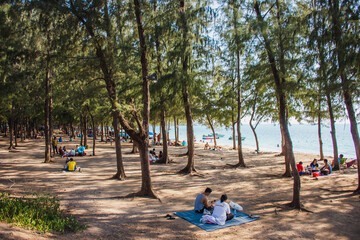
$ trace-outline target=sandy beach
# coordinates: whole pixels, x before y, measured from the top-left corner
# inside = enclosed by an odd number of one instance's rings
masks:
[[[256,154],[244,148],[244,155],[247,168],[231,168],[227,165],[237,163],[237,151],[228,149],[223,151],[204,150],[201,144],[196,144],[195,163],[198,173],[191,175],[181,175],[176,173],[186,165],[187,157],[178,155],[187,152],[186,147],[170,147],[169,152],[172,163],[168,165],[150,165],[153,187],[162,201],[146,198],[120,198],[140,189],[141,182],[139,154],[130,154],[132,144],[128,143],[122,144],[123,158],[127,179],[123,181],[110,179],[116,170],[115,153],[114,144],[97,142],[96,156],[90,156],[92,150],[87,150],[87,156],[74,158],[78,165],[82,167],[82,172],[71,173],[62,171],[65,159],[57,156],[52,164],[43,164],[44,148],[44,139],[21,141],[16,150],[8,151],[8,139],[0,136],[0,190],[16,197],[26,196],[40,192],[49,193],[59,198],[63,209],[77,217],[81,223],[87,224],[88,228],[82,232],[62,234],[52,233],[45,234],[23,229],[4,223],[0,223],[0,239],[217,239],[360,239],[360,195],[351,195],[357,186],[357,173],[355,168],[343,169],[333,175],[316,179],[309,176],[301,176],[301,200],[305,208],[311,212],[287,209],[284,204],[290,202],[292,197],[292,178],[281,178],[284,168],[284,158],[275,155],[279,152],[263,152]],[[214,190],[209,199],[217,199],[226,192],[231,200],[244,206],[244,212],[261,218],[257,221],[212,232],[207,232],[176,216],[174,220],[164,218],[165,214],[193,209],[193,203],[197,194],[209,186]],[[302,153],[295,155],[297,162],[302,161],[307,166],[316,155]],[[74,142],[62,144],[69,149],[77,143],[78,139]],[[160,146],[156,146],[156,152],[162,150]]]

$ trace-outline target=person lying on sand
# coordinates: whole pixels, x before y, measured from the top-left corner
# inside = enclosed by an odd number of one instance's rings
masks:
[[[208,196],[211,194],[212,190],[211,188],[206,188],[204,192],[198,194],[195,200],[194,207],[195,212],[199,213],[203,213],[205,209],[209,211],[212,211],[213,209],[213,204],[211,203],[209,204]]]
[[[226,221],[230,220],[234,218],[234,214],[230,212],[230,207],[227,201],[228,198],[226,194],[223,194],[220,199],[220,201],[215,202],[214,210],[212,214],[213,215],[203,215],[201,219],[200,218],[200,222],[213,224],[224,225]]]

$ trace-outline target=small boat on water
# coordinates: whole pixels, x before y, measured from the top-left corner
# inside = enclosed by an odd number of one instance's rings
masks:
[[[246,138],[247,137],[242,137],[241,139],[243,142]],[[233,136],[231,136],[230,135],[229,140],[233,140]],[[236,136],[236,140],[238,140],[238,136]]]
[[[209,136],[203,135],[202,139],[205,140],[215,139],[214,138],[213,136]],[[217,139],[219,139],[219,137],[214,137]]]
[[[217,138],[226,136],[222,134],[215,133],[215,135]],[[213,137],[213,134],[209,134],[207,135],[203,135],[203,137]]]

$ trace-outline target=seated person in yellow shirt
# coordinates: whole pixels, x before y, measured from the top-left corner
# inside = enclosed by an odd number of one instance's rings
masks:
[[[69,159],[71,160],[67,163],[66,168],[65,170],[68,171],[74,171],[78,170],[81,171],[81,168],[76,166],[76,162],[72,160],[74,159],[72,158]]]

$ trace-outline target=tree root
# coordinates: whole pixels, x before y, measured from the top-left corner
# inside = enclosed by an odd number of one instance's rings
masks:
[[[231,168],[246,168],[248,167],[244,164],[236,163],[238,164],[227,164],[225,165]]]

